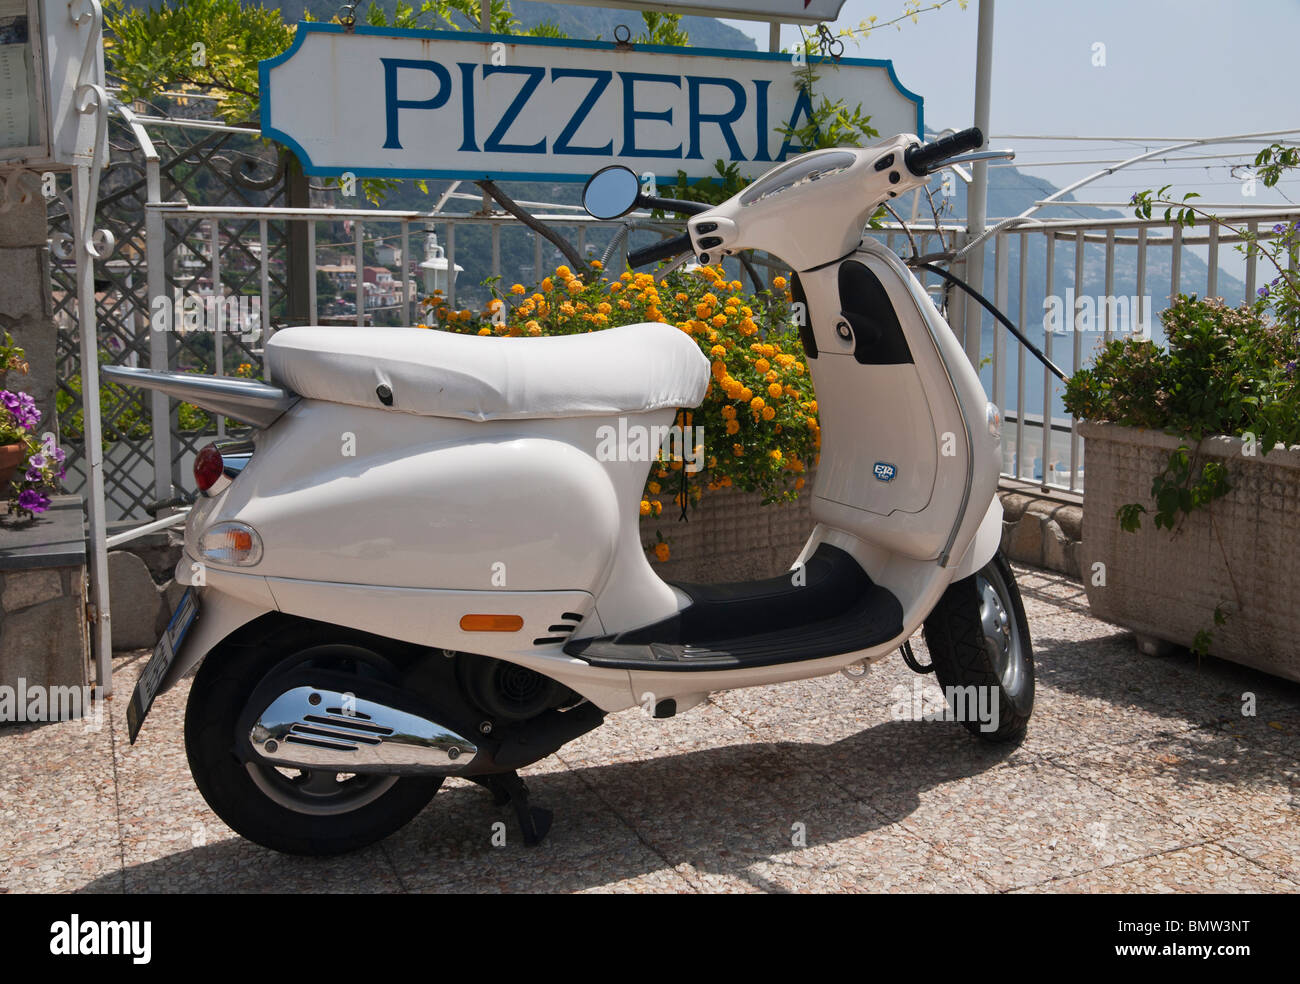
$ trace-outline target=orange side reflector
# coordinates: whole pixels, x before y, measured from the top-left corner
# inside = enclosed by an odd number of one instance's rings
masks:
[[[461,629],[465,631],[488,632],[512,632],[521,630],[524,623],[523,617],[516,615],[488,614],[467,614],[461,618],[459,624]]]

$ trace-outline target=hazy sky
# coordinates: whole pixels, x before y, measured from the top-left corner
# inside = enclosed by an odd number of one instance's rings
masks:
[[[996,146],[1014,143],[1020,166],[1061,186],[1105,165],[1031,167],[1030,163],[1133,156],[1146,148],[1140,143],[1081,143],[997,140],[1012,134],[1190,138],[1300,128],[1300,107],[1291,78],[1300,36],[1300,2],[1293,0],[996,0],[990,127]],[[918,23],[876,32],[863,43],[847,42],[845,56],[891,58],[901,83],[924,97],[926,124],[935,129],[972,124],[978,0],[972,0],[964,12],[955,2],[940,10],[922,12]],[[1134,190],[1170,182],[1219,202],[1247,201],[1224,160],[1184,160],[1175,164],[1152,164],[1079,191],[1081,200],[1126,199]],[[870,14],[887,21],[902,12],[902,0],[847,0],[836,25],[855,25]],[[1228,152],[1236,163],[1267,141],[1253,140],[1240,146],[1186,150],[1180,156]],[[752,36],[766,51],[769,29],[763,22],[728,21]],[[1300,180],[1292,180],[1281,189],[1291,201],[1300,201]],[[1105,66],[1093,66],[1095,42],[1105,44]],[[781,39],[788,46],[798,39],[798,28],[786,26]],[[1259,202],[1285,200],[1260,188]]]

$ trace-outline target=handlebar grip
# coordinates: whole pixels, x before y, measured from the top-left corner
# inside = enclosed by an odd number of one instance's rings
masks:
[[[962,153],[979,149],[984,143],[984,135],[978,127],[972,127],[947,136],[924,146],[916,145],[908,149],[904,155],[905,164],[914,175],[922,176],[932,173],[944,160]]]
[[[657,261],[672,258],[684,252],[693,250],[693,245],[689,233],[682,233],[649,246],[630,251],[627,256],[627,262],[630,267],[637,267],[644,266]]]

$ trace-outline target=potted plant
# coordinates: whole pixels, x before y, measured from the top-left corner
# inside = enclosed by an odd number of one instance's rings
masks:
[[[1300,451],[1300,324],[1295,265],[1300,239],[1300,223],[1275,227],[1265,239],[1234,229],[1277,275],[1252,298],[1234,309],[1220,299],[1179,296],[1161,315],[1167,346],[1133,337],[1103,345],[1092,367],[1077,371],[1066,386],[1065,408],[1081,419],[1080,432],[1086,442],[1088,479],[1084,508],[1081,566],[1090,605],[1097,616],[1135,630],[1144,649],[1171,642],[1300,681]],[[1200,217],[1220,221],[1190,203],[1190,195],[1175,203],[1162,190],[1134,196],[1140,217],[1150,217],[1152,205],[1167,205],[1166,218],[1190,226]],[[1255,163],[1265,182],[1298,163],[1293,149],[1274,147],[1263,150]]]
[[[52,435],[39,435],[37,431],[42,416],[32,397],[23,391],[0,390],[0,494],[7,492],[11,515],[29,518],[47,509],[50,504],[49,492],[64,475],[65,452],[55,443]],[[15,372],[23,373],[27,371],[23,350],[15,345],[11,336],[6,332],[0,345],[0,375]]]

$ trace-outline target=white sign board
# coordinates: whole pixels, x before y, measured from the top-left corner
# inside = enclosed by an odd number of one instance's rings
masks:
[[[76,112],[75,94],[84,59],[89,53],[90,63],[85,75],[86,82],[104,85],[103,48],[97,38],[87,53],[87,43],[95,31],[91,5],[80,0],[0,0],[0,163],[14,163],[34,168],[73,164],[79,159],[90,159],[94,152],[94,127],[83,125],[83,118]],[[72,19],[73,12],[83,15],[79,24]]]
[[[296,40],[286,53],[260,64],[262,133],[290,147],[310,174],[400,177],[565,181],[580,180],[612,162],[672,179],[680,169],[693,179],[709,176],[717,159],[736,163],[752,177],[800,150],[778,132],[788,124],[801,125],[808,120],[809,98],[797,86],[799,68],[790,55],[652,46],[618,47],[615,43],[358,27],[350,34],[338,24],[298,24]],[[922,99],[899,85],[889,61],[847,59],[818,61],[813,95],[860,105],[882,137],[923,132]]]

